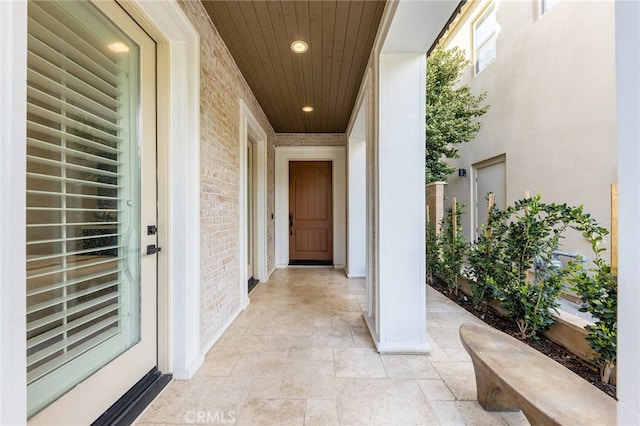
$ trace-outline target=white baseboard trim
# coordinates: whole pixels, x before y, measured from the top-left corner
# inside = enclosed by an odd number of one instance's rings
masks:
[[[173,378],[176,380],[187,380],[191,379],[204,362],[204,354],[202,353],[196,357],[189,365],[187,369],[173,370]]]
[[[201,356],[204,361],[204,357],[218,340],[221,338],[224,333],[238,316],[246,308],[240,307],[233,312],[233,313],[210,339],[203,346],[201,352]]]
[[[268,272],[267,277],[266,277],[264,282],[268,282],[271,276],[278,268],[278,267],[274,265],[274,267]]]
[[[245,301],[242,304],[240,308],[241,311],[243,311],[247,309],[250,304],[250,297],[247,297]]]
[[[347,272],[346,274],[348,278],[355,278],[353,279],[360,278],[365,278],[367,277],[363,274],[350,274]]]
[[[379,338],[375,330],[375,324],[372,323],[372,318],[367,315],[366,311],[363,311],[362,314],[368,329],[376,347],[377,349],[379,342]]]
[[[372,318],[367,315],[366,312],[363,312],[363,317],[371,335],[377,350],[379,353],[392,354],[426,354],[431,352],[431,348],[429,344],[425,342],[424,344],[408,343],[391,343],[381,342],[375,330],[375,324],[372,323]]]
[[[402,342],[384,343],[381,342],[376,345],[379,353],[392,354],[427,354],[431,352],[431,346],[427,343],[422,344],[416,343],[406,343]]]

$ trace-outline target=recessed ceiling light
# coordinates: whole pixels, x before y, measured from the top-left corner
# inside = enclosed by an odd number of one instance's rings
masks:
[[[308,45],[306,42],[299,40],[295,40],[297,41],[292,42],[290,46],[291,50],[295,53],[303,53],[307,51],[308,49]]]
[[[313,107],[309,106],[305,106],[301,109],[305,112],[311,112],[315,109]]]
[[[108,45],[109,49],[113,51],[118,53],[127,52],[129,51],[129,47],[123,43],[119,42],[117,42]]]

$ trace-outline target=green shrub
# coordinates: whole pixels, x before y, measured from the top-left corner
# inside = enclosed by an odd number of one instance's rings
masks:
[[[433,283],[434,277],[440,275],[441,273],[440,247],[434,224],[430,222],[426,222],[426,228],[425,249],[426,256],[425,260],[426,264],[426,274],[427,282],[430,286]]]
[[[476,242],[470,246],[468,257],[468,263],[469,267],[468,271],[470,275],[469,284],[472,291],[472,302],[475,309],[484,313],[487,308],[487,304],[497,296],[496,288],[493,276],[502,273],[498,270],[502,264],[499,260],[500,251],[497,245],[498,241],[492,232],[492,223],[496,220],[501,220],[505,217],[494,206],[488,218],[488,223],[482,226],[482,230]]]
[[[604,242],[604,238],[609,232],[605,229],[600,227],[591,219],[586,217],[577,227],[590,242],[595,258],[589,267],[585,267],[584,263],[580,261],[570,262],[568,281],[573,285],[573,289],[580,297],[585,304],[580,310],[584,312],[588,312],[596,319],[596,323],[585,327],[588,332],[587,340],[596,355],[596,362],[600,369],[601,382],[608,383],[616,362],[617,352],[617,277],[611,275],[611,266],[601,257],[606,250],[601,246]]]
[[[452,207],[448,208],[442,224],[440,237],[441,265],[440,275],[447,285],[449,289],[457,295],[459,288],[458,278],[467,253],[468,245],[462,233],[461,216],[464,206],[460,204],[456,204],[455,214]],[[454,214],[456,219],[454,224]]]
[[[494,210],[489,227],[493,240],[484,244],[490,244],[490,258],[486,259],[477,273],[490,285],[495,288],[496,295],[508,315],[516,321],[522,338],[537,338],[537,334],[548,328],[554,321],[554,312],[557,313],[558,299],[562,291],[566,271],[551,269],[534,280],[530,279],[529,272],[533,267],[534,261],[540,260],[549,265],[553,255],[553,251],[558,249],[563,232],[576,218],[582,216],[582,206],[573,209],[565,204],[548,204],[540,202],[540,195],[520,200],[504,211]]]

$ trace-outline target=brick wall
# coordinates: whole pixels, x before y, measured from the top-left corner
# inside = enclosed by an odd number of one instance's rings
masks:
[[[274,212],[274,149],[275,133],[236,65],[231,55],[210,20],[200,1],[181,1],[180,5],[200,35],[200,85],[200,105],[201,233],[201,269],[200,344],[203,349],[240,305],[238,286],[240,281],[239,260],[239,181],[240,177],[239,150],[239,99],[243,98],[268,135],[268,193],[267,212]],[[274,221],[268,220],[268,271],[272,270],[274,263]]]
[[[318,133],[314,134],[310,133],[277,133],[275,137],[275,142],[277,146],[346,146],[346,134],[340,133]]]

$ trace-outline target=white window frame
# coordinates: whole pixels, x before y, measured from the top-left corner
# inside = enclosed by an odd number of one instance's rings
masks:
[[[495,19],[496,9],[494,2],[490,2],[472,23],[473,44],[474,62],[474,70],[475,74],[479,73],[495,60],[496,55],[488,62],[481,67],[479,62],[480,58],[479,51],[490,42],[496,43],[498,29],[497,22]],[[487,20],[492,13],[494,16],[494,26],[483,39],[479,39],[477,36],[479,26],[487,21]]]

